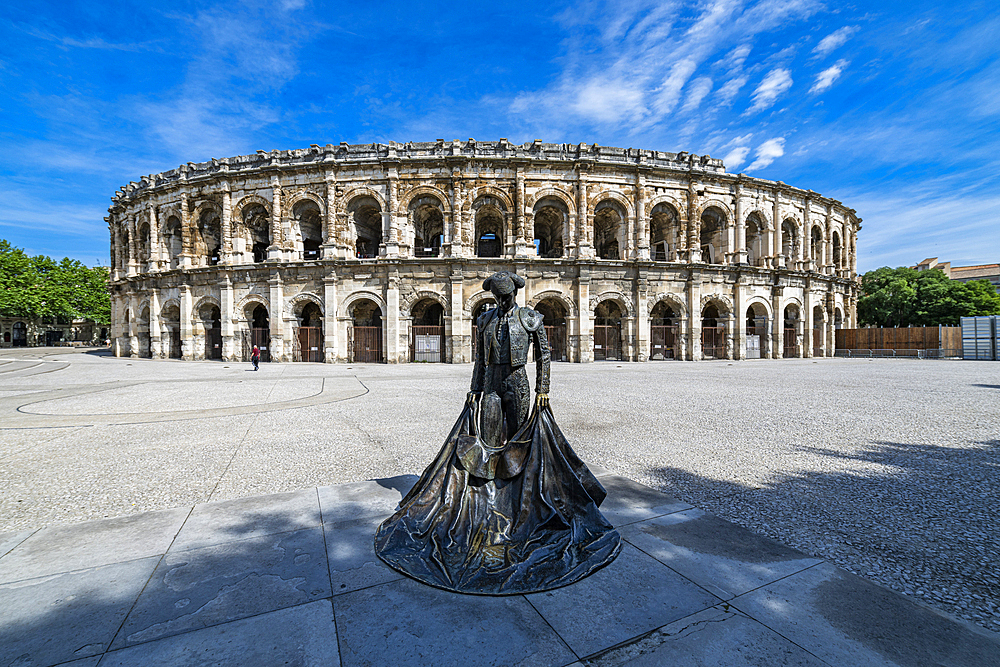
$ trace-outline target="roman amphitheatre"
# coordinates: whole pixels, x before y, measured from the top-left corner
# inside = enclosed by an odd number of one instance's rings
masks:
[[[493,302],[482,280],[500,268],[513,269],[528,281],[518,300],[543,314],[555,360],[574,362],[773,358],[834,356],[834,330],[856,324],[856,240],[861,220],[852,208],[810,190],[725,171],[722,161],[708,156],[582,144],[471,140],[318,146],[191,163],[129,183],[115,194],[108,217],[112,254],[113,352],[121,357],[246,360],[253,345],[261,347],[265,362],[467,362],[472,360],[475,317]]]

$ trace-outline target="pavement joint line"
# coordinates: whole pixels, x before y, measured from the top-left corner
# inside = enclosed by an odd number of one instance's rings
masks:
[[[40,527],[33,530],[29,531],[27,535],[21,540],[12,546],[6,551],[0,555],[0,559],[1,559],[10,553],[39,531],[43,529]]]
[[[552,626],[542,613],[535,606],[531,601],[526,594],[519,595],[536,613],[542,620],[552,631],[575,658],[577,662],[582,658],[563,637],[559,633],[556,628]],[[572,662],[566,664],[572,664]]]
[[[620,539],[628,544],[656,562],[662,565],[690,583],[703,591],[707,594],[725,604],[727,601],[719,597],[718,595],[702,586],[697,582],[660,560],[637,545],[629,541],[624,536]]]

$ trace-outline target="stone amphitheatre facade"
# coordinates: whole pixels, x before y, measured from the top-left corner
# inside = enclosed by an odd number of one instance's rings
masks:
[[[855,211],[832,199],[778,182],[726,173],[721,160],[691,154],[539,142],[517,145],[501,141],[329,145],[193,163],[131,183],[115,194],[108,218],[112,255],[113,346],[116,356],[242,360],[257,343],[265,360],[345,362],[472,361],[475,317],[493,302],[481,282],[498,269],[512,269],[527,279],[518,301],[543,312],[555,358],[572,362],[680,359],[833,356],[834,328],[854,325],[856,314],[856,239],[861,221]]]

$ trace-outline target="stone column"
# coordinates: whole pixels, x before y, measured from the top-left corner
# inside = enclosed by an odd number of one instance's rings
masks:
[[[687,196],[688,230],[688,261],[691,263],[699,263],[702,261],[700,245],[700,220],[697,219],[696,188],[696,183],[693,178],[689,180]],[[698,349],[700,352],[700,341],[697,341]]]
[[[232,241],[232,211],[230,187],[228,183],[222,183],[222,193],[221,232],[222,238],[220,263],[225,264],[231,263],[232,259],[233,246]]]
[[[832,207],[828,204],[826,208],[825,223],[825,249],[826,247],[824,273],[827,275],[837,275],[837,271],[838,267],[834,265],[833,250],[833,240],[832,236],[833,232]]]
[[[380,255],[386,257],[398,257],[400,241],[396,207],[398,206],[398,181],[395,167],[388,167],[387,210],[383,215],[384,240],[380,248]]]
[[[638,238],[636,258],[640,260],[650,260],[650,243],[649,220],[646,209],[645,194],[645,176],[642,172],[638,172],[637,179],[635,205],[636,217],[636,223],[635,232]],[[646,351],[648,357],[648,347]]]
[[[457,168],[452,171],[451,223],[447,232],[447,240],[449,244],[447,255],[455,257],[465,256],[463,244],[462,191],[462,178],[461,173]]]
[[[270,307],[269,320],[270,329],[269,334],[269,349],[272,362],[288,362],[285,341],[284,301],[283,282],[279,271],[275,270],[269,280],[269,303]]]
[[[593,361],[593,335],[591,327],[592,312],[590,312],[589,299],[590,276],[586,269],[581,268],[579,277],[577,281],[577,305],[579,326],[578,345],[578,358],[580,363],[588,363]]]
[[[138,254],[136,250],[137,246],[136,221],[134,214],[129,214],[126,220],[126,226],[129,238],[128,249],[128,254],[127,275],[132,276],[138,272]]]
[[[190,361],[195,358],[192,315],[193,301],[190,285],[182,284],[179,289],[180,293],[180,326],[181,348],[181,359]]]
[[[807,278],[803,292],[803,309],[805,312],[801,314],[800,321],[804,323],[803,327],[802,346],[800,350],[800,356],[804,358],[811,358],[813,355],[812,345],[813,327],[813,309],[811,301],[811,280]]]
[[[150,291],[149,310],[150,310],[149,323],[150,349],[150,355],[152,359],[163,359],[164,357],[161,335],[161,325],[159,317],[160,307],[159,290],[153,287]]]
[[[337,285],[337,275],[335,270],[331,270],[329,274],[323,279],[324,289],[324,323],[323,334],[324,338],[323,345],[325,363],[333,363],[338,361],[338,317],[339,307]]]
[[[267,249],[268,253],[268,260],[277,260],[281,259],[283,242],[281,226],[282,218],[282,194],[279,180],[277,176],[273,176],[271,180],[272,194],[272,205],[270,226],[271,244]],[[271,324],[272,333],[274,330],[274,319],[272,315]],[[272,349],[272,360],[276,360]]]
[[[224,273],[220,286],[220,312],[222,343],[222,359],[232,362],[239,360],[236,351],[234,325],[235,314],[233,310],[235,305],[232,282],[228,273]]]
[[[591,239],[593,219],[589,212],[588,191],[589,187],[582,167],[578,174],[577,193],[578,197],[577,206],[577,257],[584,259],[593,258],[594,254]]]
[[[773,257],[773,266],[776,268],[782,268],[786,259],[783,255],[782,234],[781,226],[782,222],[780,208],[780,189],[775,187],[773,191],[773,246],[774,250]]]
[[[746,339],[747,333],[745,323],[746,319],[744,293],[743,283],[746,279],[741,275],[737,275],[737,279],[734,281],[732,295],[734,314],[733,312],[734,320],[732,329],[733,343],[733,359],[742,359],[746,358]],[[730,336],[730,331],[727,327],[727,336]]]
[[[686,286],[687,290],[688,310],[688,334],[689,338],[688,347],[689,360],[698,361],[702,359],[701,322],[700,291],[700,285],[701,273],[696,270],[691,270]]]
[[[332,169],[326,173],[325,194],[321,252],[321,258],[325,259],[340,258],[347,258],[349,255],[345,247],[346,233],[340,229],[339,210],[336,194],[336,185],[337,175],[336,170]],[[326,328],[323,335],[326,336]]]
[[[783,332],[784,314],[781,308],[781,301],[782,289],[779,287],[774,287],[772,293],[772,311],[773,315],[772,320],[771,335],[772,339],[770,347],[773,358],[779,359],[784,357],[784,339]]]
[[[649,360],[650,354],[648,299],[648,283],[645,270],[640,270],[640,275],[636,283],[635,309],[636,317],[636,337],[637,344],[636,361],[644,362]]]
[[[531,256],[534,252],[534,246],[529,247],[529,243],[526,237],[525,230],[526,199],[525,188],[525,178],[524,169],[525,165],[517,163],[515,165],[516,173],[515,178],[516,182],[515,203],[516,223],[517,236],[515,242],[515,258],[525,258]]]
[[[394,269],[389,272],[386,294],[386,305],[387,311],[385,319],[386,333],[386,362],[391,363],[398,363],[402,360],[399,301],[399,279],[398,272]]]
[[[735,229],[736,233],[734,263],[741,265],[748,263],[748,252],[746,240],[746,226],[744,217],[743,198],[743,186],[741,181],[737,181],[736,185],[735,202]]]
[[[160,227],[157,212],[157,208],[153,203],[149,203],[148,207],[149,225],[150,231],[149,266],[149,271],[157,271],[161,269],[160,258],[161,260],[161,250]]]
[[[129,319],[127,324],[128,328],[129,344],[129,357],[138,359],[139,355],[137,312],[138,306],[138,300],[137,296],[134,292],[129,295]]]
[[[451,348],[448,352],[448,360],[452,363],[466,363],[471,361],[471,325],[465,317],[463,293],[464,289],[464,277],[460,266],[453,268],[450,284],[450,306],[451,314],[450,318],[451,330],[449,338]]]
[[[802,225],[800,225],[799,242],[797,252],[797,259],[796,268],[799,270],[809,270],[811,262],[809,221],[808,213],[809,207],[809,200],[807,199],[805,203]]]

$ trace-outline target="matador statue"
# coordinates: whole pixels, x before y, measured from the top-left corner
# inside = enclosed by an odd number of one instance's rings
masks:
[[[396,512],[379,527],[375,537],[376,554],[387,564],[405,574],[430,585],[458,592],[485,595],[507,595],[541,591],[568,585],[612,562],[621,550],[620,536],[598,509],[607,492],[572,449],[557,425],[549,406],[550,354],[541,314],[515,304],[516,291],[525,285],[523,277],[501,270],[483,283],[498,304],[476,321],[477,348],[471,388],[462,413],[437,456],[400,503]],[[534,347],[536,400],[532,404],[526,368],[529,347]]]

